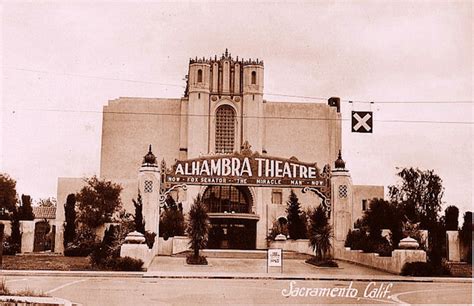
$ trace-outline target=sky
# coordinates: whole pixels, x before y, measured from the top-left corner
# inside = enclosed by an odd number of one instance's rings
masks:
[[[473,207],[473,84],[472,1],[386,1],[230,2],[80,2],[34,2],[3,1],[0,5],[1,30],[0,35],[1,114],[0,171],[17,179],[17,192],[31,195],[35,200],[56,195],[57,177],[83,177],[99,174],[102,108],[110,100],[120,97],[182,97],[189,58],[220,55],[227,47],[233,56],[263,59],[265,64],[265,99],[271,101],[300,101],[324,103],[333,95],[342,98],[343,156],[355,184],[391,185],[397,183],[396,170],[410,166],[433,170],[442,178],[445,188],[444,205],[457,205],[462,212]],[[349,119],[351,110],[374,111],[374,134],[352,134]],[[282,97],[278,95],[304,96],[313,98]]]

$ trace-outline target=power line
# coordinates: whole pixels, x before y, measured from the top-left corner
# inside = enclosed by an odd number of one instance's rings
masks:
[[[84,78],[126,82],[147,84],[184,88],[186,87],[179,84],[167,83],[152,81],[146,81],[130,79],[115,78],[107,77],[93,76],[78,74],[65,73],[31,69],[1,66],[4,68],[14,70],[31,72],[49,74],[53,74]],[[434,101],[436,100],[414,101],[407,100],[395,101],[360,100],[348,99],[340,99],[341,102],[348,103],[360,103],[383,104],[474,104],[474,100],[442,100]],[[305,96],[303,95],[297,95],[277,93],[265,92],[264,95],[273,96],[295,98],[314,100],[326,100],[330,97]]]
[[[52,72],[40,70],[26,69],[22,68],[2,67],[3,68],[22,71],[41,73],[48,74],[54,74],[68,76],[84,78],[93,79],[107,80],[112,81],[117,81],[128,82],[137,83],[148,84],[177,87],[184,88],[185,88],[185,86],[176,84],[166,83],[157,82],[151,81],[146,81],[129,79],[113,78],[108,77],[92,76],[85,75],[79,74],[64,73],[56,72]]]
[[[106,111],[84,110],[47,109],[24,109],[28,111],[51,112],[74,113],[85,113],[108,114],[131,115],[161,116],[184,117],[216,117],[216,115],[208,114],[191,114],[151,112],[134,112]],[[306,117],[296,117],[274,116],[243,116],[242,119],[262,119],[295,120],[322,121],[350,121],[350,118],[328,118]],[[448,121],[426,120],[409,120],[389,119],[384,120],[373,120],[377,122],[392,123],[404,123],[427,124],[450,124],[473,125],[474,122],[468,121]]]

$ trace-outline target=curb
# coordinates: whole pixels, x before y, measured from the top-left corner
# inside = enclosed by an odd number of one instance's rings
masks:
[[[106,277],[129,278],[142,278],[146,272],[123,272],[101,271],[65,271],[43,270],[0,270],[0,276],[37,276],[60,277]]]
[[[426,277],[385,276],[368,275],[364,276],[350,275],[344,276],[322,275],[300,275],[251,273],[247,274],[215,273],[184,273],[142,272],[121,272],[99,271],[62,271],[40,270],[0,270],[0,276],[23,276],[68,277],[86,277],[90,278],[97,277],[124,278],[175,279],[231,279],[254,280],[289,280],[312,281],[352,281],[365,282],[369,281],[380,282],[410,282],[433,283],[472,283],[472,278]]]
[[[392,277],[388,276],[371,276],[369,275],[365,277],[355,276],[345,276],[317,275],[313,276],[295,275],[255,274],[241,274],[237,275],[227,274],[203,274],[199,273],[187,274],[168,274],[148,272],[144,274],[143,278],[174,279],[225,279],[260,280],[290,280],[313,281],[360,281],[365,282],[369,281],[380,282],[411,282],[434,283],[472,283],[472,279],[466,278],[441,278],[419,277],[410,277],[396,276]]]

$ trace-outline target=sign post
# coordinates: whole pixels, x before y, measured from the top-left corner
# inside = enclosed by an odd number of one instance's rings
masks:
[[[269,271],[270,267],[280,267],[280,273],[284,272],[283,271],[283,256],[282,249],[268,249],[267,252],[267,274]]]

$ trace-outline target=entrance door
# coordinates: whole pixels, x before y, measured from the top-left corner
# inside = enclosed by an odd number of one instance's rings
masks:
[[[211,219],[211,226],[209,234],[208,248],[213,249],[256,249],[256,220],[236,219],[225,219],[221,218],[215,219]]]
[[[256,223],[255,216],[252,212],[252,197],[248,187],[240,186],[217,186],[209,186],[205,191],[203,195],[203,200],[208,210],[210,217],[211,228],[209,233],[208,248],[215,249],[256,249]]]

